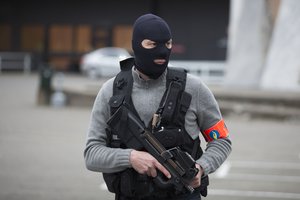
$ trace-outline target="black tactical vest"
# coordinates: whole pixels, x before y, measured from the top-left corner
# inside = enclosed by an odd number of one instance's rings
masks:
[[[180,68],[168,68],[166,86],[166,90],[163,96],[159,107],[154,116],[158,116],[157,118],[148,123],[148,127],[154,135],[163,145],[167,149],[178,146],[183,150],[187,152],[196,160],[203,154],[198,137],[194,141],[186,131],[184,126],[185,122],[185,116],[191,101],[191,95],[185,91],[186,77],[186,71]],[[123,172],[108,174],[106,173],[102,174],[110,192],[116,193],[118,195],[131,196],[144,195],[153,192],[158,193],[153,189],[151,189],[152,185],[150,178],[138,174],[132,169],[128,169]],[[121,66],[121,72],[115,77],[113,88],[113,95],[109,101],[111,116],[116,112],[118,108],[125,105],[130,110],[138,117],[139,117],[132,102],[131,95],[133,82],[132,69],[134,62],[133,57],[120,62]],[[122,123],[118,127],[121,131],[113,131],[108,126],[107,133],[107,146],[114,148],[128,148],[128,143],[132,147],[137,150],[143,150],[142,146],[129,138],[126,138],[126,122]],[[122,136],[120,136],[119,132],[122,132]]]

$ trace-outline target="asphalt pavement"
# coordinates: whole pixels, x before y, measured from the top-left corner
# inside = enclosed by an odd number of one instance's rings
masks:
[[[37,104],[37,99],[39,84],[39,78],[37,74],[28,75],[11,73],[1,73],[0,79],[0,200],[67,200],[86,199],[91,200],[95,199],[112,200],[114,196],[106,190],[101,174],[89,171],[85,167],[83,157],[83,151],[85,144],[85,139],[92,105],[78,106],[74,102],[73,106],[57,107]],[[210,176],[209,196],[202,199],[211,200],[241,200],[300,199],[300,124],[298,118],[255,118],[244,115],[232,115],[224,115],[233,143],[233,150],[228,159],[219,170]],[[78,87],[85,87],[84,93],[93,92],[101,87],[101,80],[88,80],[83,84],[80,77],[76,83]],[[77,98],[77,104],[84,100]]]

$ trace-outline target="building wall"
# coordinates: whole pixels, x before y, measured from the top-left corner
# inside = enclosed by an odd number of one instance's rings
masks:
[[[157,14],[165,19],[171,27],[173,34],[174,45],[172,59],[207,60],[224,60],[226,53],[226,45],[229,5],[229,1],[205,0],[174,0],[170,1],[166,0],[131,0],[121,1],[105,0],[95,1],[91,0],[83,1],[37,1],[31,0],[19,2],[13,0],[1,2],[0,13],[0,51],[30,51],[35,53],[40,56],[42,60],[53,62],[60,69],[68,69],[72,63],[77,63],[82,54],[93,49],[105,46],[118,46],[126,48],[131,52],[131,37],[132,25],[135,19],[142,14],[149,12]]]

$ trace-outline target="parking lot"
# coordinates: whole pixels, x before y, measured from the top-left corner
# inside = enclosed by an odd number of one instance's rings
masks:
[[[48,106],[36,105],[39,76],[33,73],[29,75],[10,73],[12,74],[1,73],[0,79],[0,200],[70,200],[83,199],[94,200],[99,199],[112,200],[114,196],[106,190],[100,173],[90,172],[84,167],[83,152],[85,140],[91,109],[90,107],[70,107],[56,108]],[[212,174],[207,198],[202,198],[208,200],[241,200],[300,199],[300,127],[299,120],[295,119],[286,120],[254,119],[237,116],[225,116],[225,120],[229,129],[233,143],[233,151],[229,158],[218,171]]]

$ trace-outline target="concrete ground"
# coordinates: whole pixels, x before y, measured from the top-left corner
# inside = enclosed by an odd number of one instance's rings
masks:
[[[85,144],[85,138],[91,110],[91,106],[71,106],[60,108],[37,105],[37,93],[39,85],[39,78],[36,74],[26,75],[1,73],[0,78],[0,200],[51,200],[102,199],[106,200],[113,199],[113,195],[106,190],[100,173],[88,171],[85,167],[83,157],[83,151]],[[251,118],[244,116],[226,115],[225,120],[230,131],[233,143],[233,151],[228,159],[217,172],[211,175],[209,195],[205,200],[241,200],[300,199],[300,124],[298,118],[286,120],[278,120],[262,118]]]

